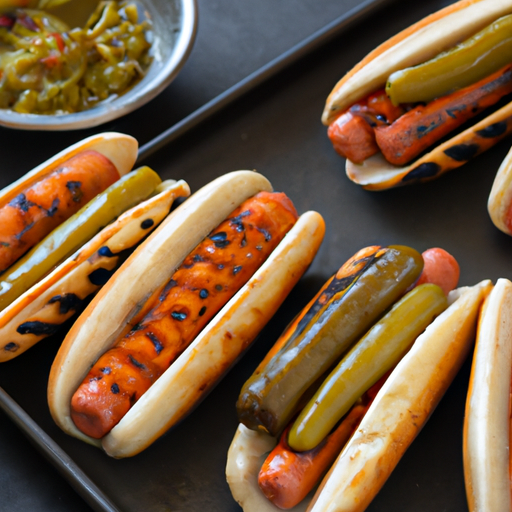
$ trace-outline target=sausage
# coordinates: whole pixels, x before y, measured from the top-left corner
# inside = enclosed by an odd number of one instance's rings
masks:
[[[425,105],[419,105],[399,118],[389,126],[380,126],[375,129],[376,142],[387,161],[395,165],[403,165],[411,161],[430,146],[452,131],[490,106],[494,105],[504,96],[512,92],[512,66],[509,65],[474,84],[432,101]]]
[[[379,152],[374,130],[377,126],[388,125],[402,115],[405,111],[405,107],[393,105],[383,89],[358,102],[328,126],[328,136],[338,154],[356,163],[361,163],[371,156]]]
[[[431,283],[436,284],[442,288],[446,295],[457,286],[460,274],[460,268],[458,263],[453,256],[443,249],[439,248],[430,248],[422,253],[424,264],[423,270],[417,283],[417,285],[425,283]]]
[[[120,176],[115,166],[108,158],[96,151],[86,150],[65,161],[49,174],[18,194],[0,209],[0,224],[2,228],[0,235],[0,271],[4,271],[20,257],[61,223],[75,213],[95,196],[116,181]]]
[[[154,296],[145,316],[116,346],[100,357],[72,398],[71,405],[71,416],[76,426],[87,435],[94,438],[101,438],[113,428],[140,397],[195,337],[207,323],[249,278],[278,244],[297,219],[297,214],[290,200],[283,194],[261,192],[241,205],[189,255],[158,295]]]

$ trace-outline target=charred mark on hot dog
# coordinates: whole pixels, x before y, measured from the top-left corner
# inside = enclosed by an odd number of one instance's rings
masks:
[[[79,181],[68,181],[66,184],[66,188],[70,191],[72,198],[73,202],[80,202],[83,196],[83,193],[81,189],[82,183]]]
[[[98,254],[101,256],[106,257],[114,257],[115,255],[108,246],[103,246],[98,250]]]
[[[142,363],[137,360],[132,354],[129,354],[128,357],[131,363],[138,368],[142,370],[147,370],[146,366]]]
[[[498,137],[502,135],[506,132],[507,128],[507,121],[501,121],[488,126],[483,129],[476,131],[477,135],[484,138],[493,138]]]
[[[60,327],[60,324],[53,324],[45,322],[37,321],[30,321],[20,324],[16,329],[18,333],[23,335],[28,334],[32,334],[38,336],[44,335],[45,336],[50,336],[56,333]]]
[[[479,144],[459,144],[451,147],[445,150],[444,153],[451,158],[457,161],[467,161],[474,157],[478,153],[479,149]]]
[[[425,162],[413,169],[407,174],[403,176],[402,181],[405,182],[414,180],[418,180],[422,179],[436,176],[441,170],[441,166],[434,162]]]
[[[51,298],[48,302],[48,304],[59,303],[59,314],[67,314],[70,310],[76,311],[83,301],[76,294],[72,293],[68,293],[61,295],[57,295]]]
[[[266,259],[291,228],[297,219],[295,208],[284,194],[275,194],[264,192],[248,200],[214,230],[188,255],[161,292],[147,304],[145,317],[138,321],[137,327],[124,336],[115,346],[101,356],[73,397],[71,407],[73,420],[78,428],[91,437],[100,438],[110,431],[150,386],[186,348],[213,317],[249,279]],[[109,366],[112,370],[111,375],[94,384],[95,389],[89,389],[88,378],[98,374],[98,368]],[[247,248],[254,254],[250,261],[246,260],[247,249],[240,249],[240,243],[244,236],[247,240]],[[129,355],[133,356],[145,369],[129,363]],[[119,386],[119,392],[115,394],[109,392],[113,382]],[[231,271],[227,276],[221,271],[229,267]],[[257,245],[261,252],[252,251]]]
[[[231,243],[227,238],[227,233],[223,231],[222,231],[209,236],[208,238],[214,242],[215,247],[220,248],[224,248]]]
[[[171,289],[175,287],[178,283],[173,279],[170,279],[162,291],[159,298],[159,301],[162,302],[165,300]]]
[[[32,229],[35,223],[34,222],[30,222],[32,223],[27,224],[20,232],[15,235],[15,239],[18,240],[20,240],[25,234],[26,233]]]
[[[120,390],[120,389],[117,383],[113,383],[110,388],[113,394],[119,394]]]
[[[18,208],[24,212],[28,212],[28,210],[32,207],[37,205],[31,201],[27,199],[25,194],[21,193],[12,200],[9,202],[9,206],[13,207]]]
[[[8,351],[9,352],[15,352],[19,349],[19,345],[17,343],[13,342],[10,342],[4,346],[4,350]]]
[[[155,335],[151,332],[147,332],[146,335],[153,345],[158,356],[162,351],[164,347],[164,346],[157,337],[156,335]]]
[[[109,280],[113,273],[113,271],[100,267],[91,272],[88,276],[89,281],[94,285],[99,286],[103,286]]]
[[[60,200],[57,198],[55,198],[52,203],[51,207],[47,210],[47,214],[49,217],[53,217],[58,211],[59,203],[60,205]]]
[[[140,224],[141,228],[145,230],[151,228],[154,224],[154,220],[152,219],[146,219]]]

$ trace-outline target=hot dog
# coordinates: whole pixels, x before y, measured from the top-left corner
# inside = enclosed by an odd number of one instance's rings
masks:
[[[433,253],[429,251],[426,260],[427,273],[418,280],[423,265],[419,254],[409,248],[394,246],[388,248],[370,247],[361,251],[345,264],[293,322],[242,389],[237,406],[241,422],[228,453],[226,475],[233,495],[245,511],[261,511],[292,507],[296,510],[328,510],[363,511],[380,489],[441,398],[470,350],[480,304],[491,289],[490,281],[449,292],[448,299],[438,285],[427,283],[438,273],[432,266]],[[327,470],[327,474],[314,495],[297,504],[318,482]],[[284,433],[275,451],[265,460],[284,428]],[[342,360],[325,357],[337,351]],[[440,285],[448,282],[442,276]],[[292,481],[290,492],[285,488]],[[392,284],[390,292],[383,289]],[[311,361],[317,361],[314,370]]]
[[[57,189],[58,195],[54,194],[55,182],[62,182],[62,188],[72,192],[78,204],[82,202],[86,188],[90,188],[84,173],[105,174],[105,161],[109,170],[114,170],[118,179],[49,234],[0,276],[0,361],[4,362],[16,357],[42,339],[55,333],[64,321],[81,309],[84,302],[102,286],[124,257],[125,253],[143,239],[168,213],[174,198],[190,194],[186,183],[170,181],[162,184],[157,174],[147,167],[128,173],[136,159],[137,143],[131,136],[109,133],[92,137],[74,145],[39,167],[21,180],[2,192],[4,211],[17,208],[14,218],[33,209],[37,212],[48,202],[54,204],[55,214],[64,201],[58,200],[66,193]],[[13,231],[5,217],[5,231]],[[70,180],[68,168],[75,174]],[[49,216],[46,207],[43,220]],[[28,208],[18,207],[22,202]],[[70,202],[75,202],[72,194]]]
[[[324,124],[329,125],[328,133],[337,151],[347,158],[346,171],[350,179],[368,189],[378,190],[435,178],[486,150],[512,131],[512,103],[505,103],[512,86],[510,67],[510,28],[512,24],[512,1],[460,0],[411,26],[384,43],[366,57],[340,80],[328,97],[322,117]],[[460,127],[462,131],[454,135],[453,129]],[[474,119],[482,111],[482,119]],[[491,105],[495,112],[488,112]]]
[[[464,473],[469,511],[504,512],[512,511],[510,485],[510,404],[512,356],[512,283],[506,279],[499,279],[485,302],[480,317],[466,405],[463,436]]]
[[[322,218],[315,212],[304,213],[295,223],[296,213],[289,200],[271,193],[271,185],[262,175],[247,171],[238,171],[224,176],[205,186],[171,214],[161,226],[127,260],[81,315],[65,339],[52,367],[48,391],[50,410],[55,421],[67,433],[104,448],[109,455],[116,457],[132,456],[141,451],[187,414],[250,344],[281,303],[312,260],[323,237],[324,225]],[[126,400],[116,400],[128,396],[128,411],[114,412],[118,424],[105,427],[104,413],[95,405],[88,409],[87,403],[97,388],[99,395],[115,404],[112,410],[125,407]],[[119,356],[129,363],[117,374],[111,371],[113,361]],[[265,261],[252,276],[244,273],[252,266],[250,261],[260,259],[259,251]],[[142,380],[142,390],[129,388],[127,375]],[[262,193],[264,206],[250,206],[258,193]],[[73,417],[79,424],[94,425],[85,434],[73,423]],[[109,307],[110,323],[101,322],[102,309]],[[198,335],[198,330],[218,309],[222,309]],[[228,291],[239,277],[239,290]],[[118,339],[123,341],[110,354],[106,351],[115,346]],[[72,397],[83,382],[76,400]],[[97,360],[99,365],[86,375]],[[144,275],[143,287],[139,280]]]

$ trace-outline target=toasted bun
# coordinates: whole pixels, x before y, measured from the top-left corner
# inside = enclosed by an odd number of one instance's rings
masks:
[[[349,179],[369,190],[382,190],[398,186],[432,180],[451,170],[463,165],[470,159],[487,150],[512,132],[512,102],[436,147],[409,165],[402,167],[395,166],[386,161],[381,152],[369,158],[360,165],[346,160],[346,172]],[[510,192],[503,193],[511,179],[508,175],[507,164],[504,164],[504,169],[495,186],[496,191],[490,198],[489,209],[498,219],[502,218],[503,212],[502,207],[510,197]],[[496,224],[502,230],[503,220],[500,225]]]
[[[480,319],[466,406],[463,437],[464,472],[469,511],[474,512],[510,512],[511,506],[509,465],[510,391],[512,360],[512,283],[506,279],[499,279],[486,301]]]
[[[443,395],[470,350],[480,305],[493,286],[487,280],[473,287],[456,290],[450,294],[451,305],[439,316],[416,341],[412,348],[397,366],[379,392],[356,432],[347,444],[318,489],[307,510],[316,511],[363,512],[378,492]],[[226,473],[232,494],[246,512],[275,511],[280,510],[267,502],[270,508],[264,508],[265,502],[256,482],[257,474],[265,454],[276,443],[269,435],[250,431],[240,424],[229,451]]]
[[[21,192],[46,175],[50,173],[65,161],[69,159],[82,151],[89,150],[97,151],[109,159],[116,167],[121,176],[127,174],[132,168],[137,158],[138,144],[137,140],[131,136],[113,132],[105,132],[87,138],[65,149],[27,173],[18,180],[0,191],[0,207],[9,202]]]
[[[167,182],[167,188],[157,195],[128,210],[112,223],[108,225],[78,251],[69,257],[44,278],[33,286],[7,307],[0,312],[0,362],[8,361],[21,354],[49,334],[24,333],[20,328],[23,324],[36,322],[56,326],[60,325],[75,313],[75,308],[69,308],[62,311],[60,302],[51,300],[57,296],[74,296],[80,300],[84,300],[101,286],[89,280],[89,275],[99,268],[110,271],[114,269],[118,262],[118,254],[133,247],[148,234],[149,230],[140,226],[143,219],[151,219],[156,226],[166,217],[173,202],[177,197],[190,195],[190,189],[184,181],[171,183]],[[114,256],[101,256],[95,253],[102,247],[107,247]]]
[[[336,85],[328,97],[322,116],[322,122],[327,126],[342,112],[354,103],[376,90],[384,86],[390,74],[401,69],[421,63],[454,46],[482,29],[498,18],[512,12],[512,0],[462,0],[427,17],[396,35],[378,47],[342,78]]]

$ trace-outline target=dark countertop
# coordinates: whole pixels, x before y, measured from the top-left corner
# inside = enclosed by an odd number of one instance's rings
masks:
[[[216,176],[240,168],[256,169],[269,177],[277,190],[287,191],[299,210],[316,209],[327,219],[326,241],[307,275],[262,335],[262,346],[256,346],[190,417],[155,447],[129,461],[115,461],[60,433],[52,424],[45,407],[45,375],[34,376],[17,360],[0,367],[0,384],[41,425],[124,510],[231,510],[240,510],[230,499],[223,480],[225,452],[237,424],[232,405],[238,390],[279,332],[329,275],[361,246],[377,243],[405,243],[422,250],[435,244],[457,255],[462,267],[461,284],[472,284],[483,278],[510,277],[509,257],[512,240],[494,229],[484,208],[496,169],[509,147],[506,141],[479,159],[434,183],[375,194],[369,193],[350,183],[344,175],[343,161],[334,154],[319,120],[325,98],[338,78],[382,40],[449,1],[406,2],[399,0],[379,11],[324,47],[258,88],[146,161],[165,178],[185,178],[194,190]],[[99,131],[121,131],[137,137],[141,145],[342,14],[359,4],[358,0],[303,0],[299,2],[199,0],[199,26],[196,44],[180,75],[161,95],[136,112],[96,129],[71,132],[25,132],[0,128],[2,155],[0,162],[0,183],[2,187],[67,145]],[[432,418],[369,510],[374,512],[440,510],[459,512],[467,510],[463,487],[460,443],[465,391],[470,367],[466,365]],[[0,511],[83,511],[92,510],[0,410]],[[147,507],[116,492],[116,464],[121,474],[134,475],[138,459],[143,467],[156,467],[150,476],[139,474],[138,479],[148,478]],[[26,354],[29,369],[40,359],[48,367],[59,340],[52,340],[47,347],[37,346]],[[168,486],[169,499],[153,503],[150,490]],[[209,443],[216,447],[208,459],[203,448]],[[198,481],[187,481],[195,473]]]

